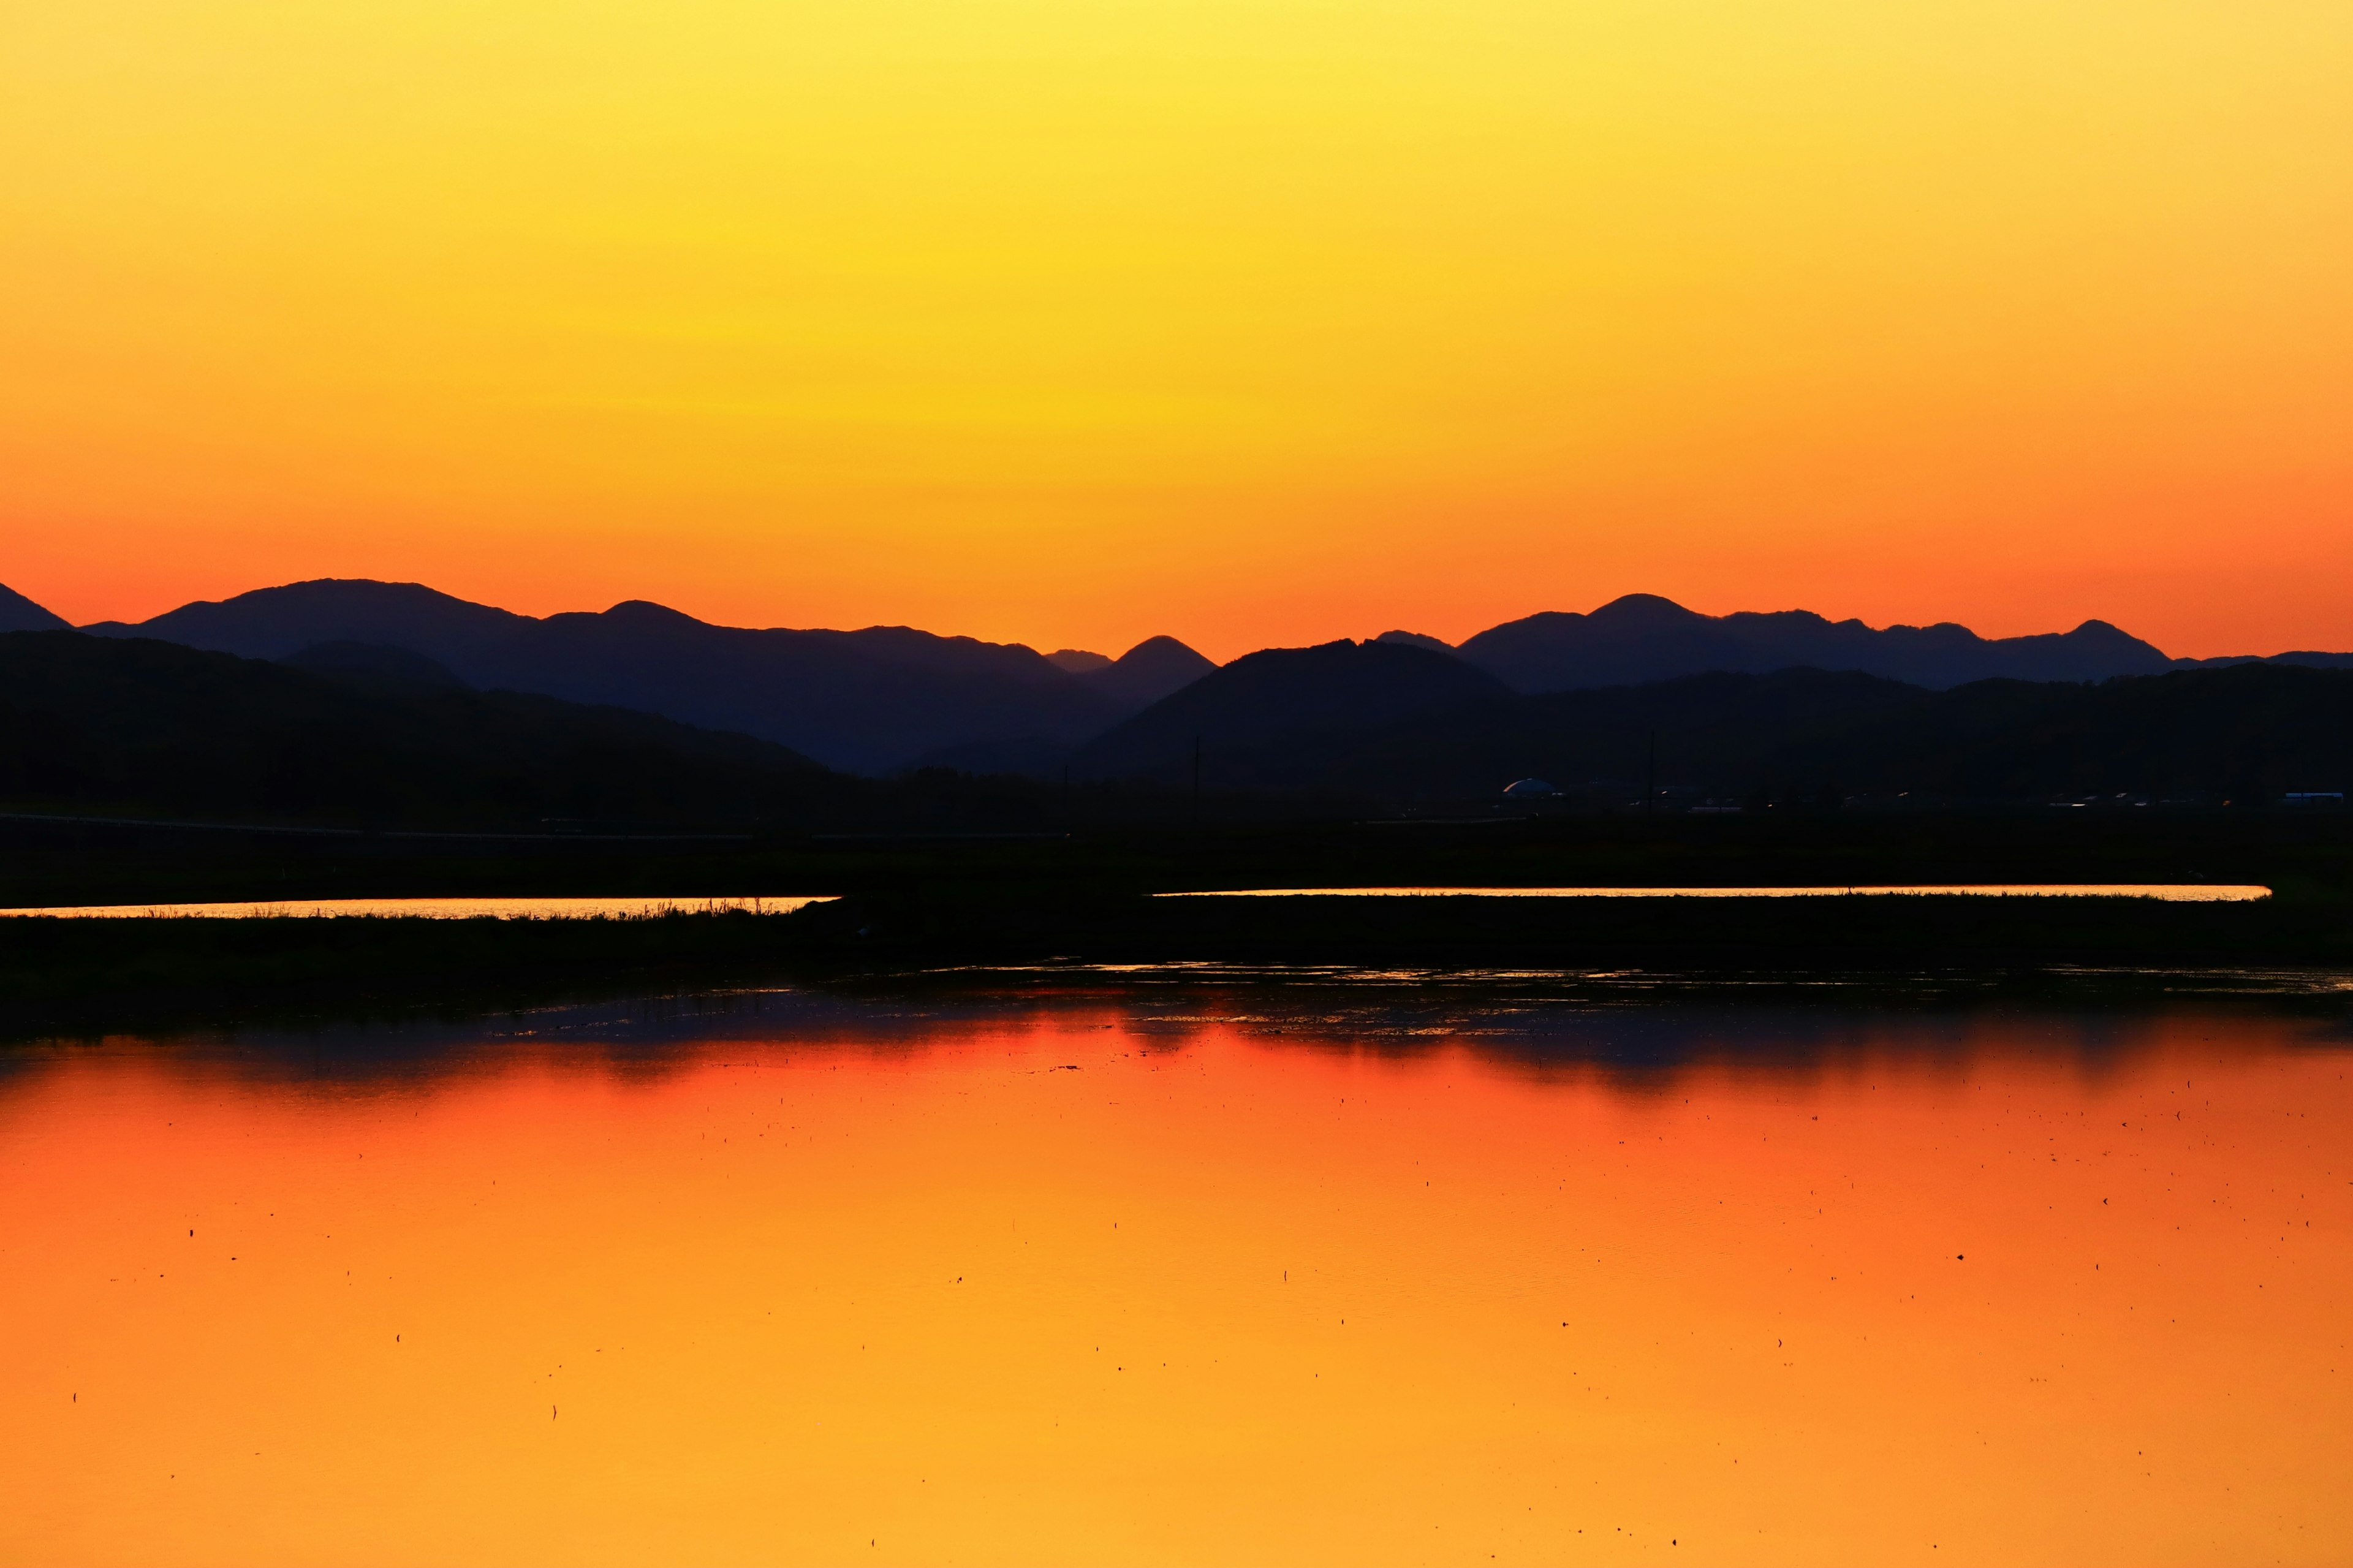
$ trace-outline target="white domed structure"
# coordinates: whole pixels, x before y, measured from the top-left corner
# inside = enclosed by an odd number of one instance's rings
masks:
[[[1507,799],[1523,800],[1554,796],[1559,793],[1552,784],[1540,779],[1531,777],[1518,780],[1508,785],[1503,793]]]

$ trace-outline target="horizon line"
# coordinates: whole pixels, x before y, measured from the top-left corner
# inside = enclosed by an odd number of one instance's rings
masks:
[[[357,584],[420,589],[458,602],[540,622],[568,615],[601,616],[634,605],[642,605],[715,627],[738,630],[851,633],[896,630],[990,646],[1026,648],[1046,658],[1070,653],[1090,654],[1115,660],[1157,637],[1168,637],[1198,654],[1203,650],[1174,631],[1144,633],[1116,653],[1069,644],[1048,647],[1053,638],[1001,641],[976,634],[934,630],[907,621],[873,621],[862,626],[752,625],[707,618],[654,599],[632,595],[615,600],[601,610],[558,610],[538,615],[454,593],[415,579],[324,575],[264,584],[216,598],[194,597],[136,621],[111,616],[82,622],[58,616],[77,631],[101,626],[136,627],[198,605],[223,605],[255,595],[322,584]],[[2105,627],[2144,643],[2169,659],[2271,658],[2295,652],[2337,651],[2284,647],[2275,652],[2179,656],[2108,618],[2091,615],[2064,629],[1989,636],[1959,620],[1873,622],[1861,616],[1837,617],[1801,605],[1716,612],[1696,609],[1669,595],[1638,589],[1618,595],[1585,610],[1538,609],[1498,620],[1457,641],[1400,625],[1358,635],[1297,643],[1265,642],[1222,659],[1202,653],[1221,667],[1250,653],[1282,648],[1324,646],[1335,641],[1372,642],[1395,635],[1425,637],[1455,650],[1486,631],[1547,615],[1588,617],[1630,600],[1653,600],[1695,616],[1720,621],[1741,616],[1810,616],[1831,626],[1858,626],[1873,634],[1957,628],[1989,643],[2030,637],[2069,636],[2090,627]],[[2,582],[3,586],[47,611],[38,599]]]

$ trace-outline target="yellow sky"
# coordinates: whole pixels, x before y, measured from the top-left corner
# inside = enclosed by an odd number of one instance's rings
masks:
[[[1505,617],[1651,590],[1710,611],[1783,607],[2030,632],[2103,615],[2184,654],[2353,644],[2353,5],[2327,3],[1437,0],[786,4],[257,4],[14,0],[0,28],[0,579],[77,618],[146,616],[186,599],[322,574],[412,579],[533,613],[644,596],[748,625],[877,623],[1111,649],[1168,630],[1217,655],[1405,625],[1455,638]]]

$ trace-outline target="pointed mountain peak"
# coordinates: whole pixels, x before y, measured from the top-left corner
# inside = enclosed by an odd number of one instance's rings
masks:
[[[1219,666],[1176,638],[1165,635],[1147,637],[1103,668],[1078,672],[1082,680],[1132,711],[1151,704],[1214,671]]]
[[[1215,664],[1172,636],[1159,635],[1145,638],[1121,655],[1116,663],[1125,665],[1134,660],[1147,662],[1183,662],[1189,665],[1198,663],[1204,672]]]

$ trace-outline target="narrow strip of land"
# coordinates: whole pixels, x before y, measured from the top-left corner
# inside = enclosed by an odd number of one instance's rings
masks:
[[[1409,898],[1644,899],[1651,898],[1757,899],[1867,896],[2127,898],[2175,902],[2250,902],[2272,897],[2269,886],[2247,884],[2099,883],[1970,884],[1670,887],[1599,887],[1418,886],[1201,889],[1157,893],[1162,898]]]
[[[111,904],[0,909],[0,917],[72,919],[269,919],[360,917],[381,918],[541,920],[640,919],[679,914],[785,914],[826,899],[818,896],[677,897],[404,898]]]

